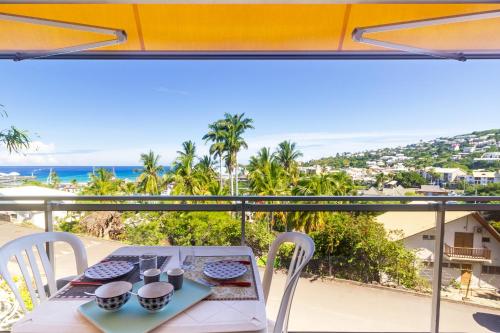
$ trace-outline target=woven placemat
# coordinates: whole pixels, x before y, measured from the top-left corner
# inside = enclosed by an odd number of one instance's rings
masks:
[[[249,270],[242,276],[232,281],[240,281],[251,282],[252,286],[248,287],[220,286],[212,287],[212,294],[203,300],[209,301],[214,300],[258,300],[259,298],[256,285],[255,276],[253,269],[253,265],[245,265]],[[184,264],[191,263],[192,268],[185,271],[185,277],[195,281],[201,278],[212,283],[216,284],[218,281],[209,278],[203,274],[203,268],[206,263],[221,260],[233,260],[238,261],[242,260],[251,262],[251,257],[246,255],[242,256],[198,256],[194,257],[190,256],[186,257]]]
[[[83,299],[92,298],[93,296],[86,295],[85,292],[89,293],[93,293],[98,286],[72,286],[68,283],[67,285],[57,292],[53,299],[61,300],[62,299]],[[124,276],[112,280],[108,280],[105,282],[120,281],[127,281],[133,283],[141,281],[138,263],[131,272]],[[116,260],[127,261],[133,263],[137,263],[139,260],[139,256],[135,255],[126,256],[124,255],[113,255],[106,258],[105,260]],[[169,256],[157,256],[157,265],[162,270],[168,262],[171,257]],[[95,280],[89,279],[83,275],[76,279],[78,281],[93,281]]]

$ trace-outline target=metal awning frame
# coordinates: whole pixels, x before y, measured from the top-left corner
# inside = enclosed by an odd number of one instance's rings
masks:
[[[355,28],[352,33],[352,37],[354,41],[370,45],[407,52],[407,53],[418,54],[426,56],[447,59],[454,59],[460,61],[464,61],[468,59],[463,52],[449,52],[422,48],[364,37],[365,34],[392,31],[425,27],[448,24],[490,19],[500,17],[500,10],[492,10],[483,12],[457,15],[412,21],[358,28]],[[500,53],[500,50],[494,53]]]
[[[0,20],[5,20],[24,23],[60,28],[110,35],[114,37],[113,39],[77,45],[45,51],[35,52],[27,52],[17,53],[13,59],[15,61],[19,61],[27,59],[36,59],[79,52],[99,48],[123,43],[127,40],[127,36],[124,30],[100,27],[75,23],[46,19],[24,16],[4,13],[0,13]]]

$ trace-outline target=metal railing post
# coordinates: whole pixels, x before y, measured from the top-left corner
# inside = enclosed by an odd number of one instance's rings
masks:
[[[53,225],[52,206],[50,201],[45,200],[44,202],[45,208],[44,214],[45,222],[45,232],[51,232],[55,229],[53,229]],[[53,271],[55,271],[55,264],[54,245],[52,242],[48,242],[47,244],[46,242],[46,252],[47,254],[52,267]]]
[[[445,218],[446,202],[444,201],[436,205],[438,208],[436,214],[436,230],[433,273],[432,284],[432,301],[431,324],[431,333],[439,333],[440,309],[440,297],[442,278],[442,266],[443,256],[444,238]]]
[[[246,215],[245,204],[245,200],[241,200],[241,245],[244,246],[246,245],[246,238],[245,234],[246,226]]]

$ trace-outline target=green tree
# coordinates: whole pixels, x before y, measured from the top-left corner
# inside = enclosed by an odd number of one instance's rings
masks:
[[[194,142],[190,141],[186,141],[182,143],[182,150],[177,151],[178,156],[173,165],[171,172],[166,177],[166,182],[174,184],[173,193],[177,195],[181,194],[190,195],[203,194],[202,182],[202,178],[208,176],[197,170],[204,168],[203,163],[197,168],[195,168],[196,150],[196,146]],[[211,162],[205,160],[210,164]]]
[[[316,246],[315,256],[327,261],[331,275],[333,271],[337,277],[365,282],[380,281],[380,273],[386,273],[388,277],[402,285],[412,288],[417,286],[419,279],[415,254],[405,249],[403,243],[399,241],[392,241],[382,225],[373,220],[372,216],[368,214],[334,213],[326,213],[324,219],[324,226],[310,234],[314,241]]]
[[[439,182],[440,179],[441,181],[441,175],[434,170],[435,169],[431,169],[426,172],[429,178],[430,178],[430,182],[434,184],[435,183]]]
[[[207,187],[208,194],[215,196],[222,196],[229,195],[229,191],[228,187],[223,185],[221,186],[220,182],[210,182]]]
[[[420,173],[413,171],[401,171],[403,172],[399,172],[394,175],[394,181],[395,179],[398,183],[398,184],[406,188],[413,187],[419,187],[422,185],[426,184],[426,180],[425,179]]]
[[[274,156],[270,153],[270,148],[266,147],[263,147],[258,151],[256,155],[250,157],[249,162],[247,169],[250,174],[253,172],[263,168],[267,165],[274,161]]]
[[[288,187],[287,176],[285,171],[282,166],[275,161],[272,161],[251,172],[249,175],[250,185],[251,192],[257,195],[267,195],[271,196],[276,195],[282,195],[287,193]]]
[[[212,155],[219,160],[219,176],[220,188],[224,187],[223,186],[223,180],[222,175],[223,177],[222,166],[222,160],[225,150],[225,146],[224,139],[225,135],[224,126],[224,122],[220,120],[208,125],[209,129],[208,133],[203,136],[203,140],[212,142],[213,142],[209,150]]]
[[[156,155],[152,150],[147,153],[141,154],[141,161],[143,165],[142,173],[139,176],[137,180],[138,184],[136,189],[140,192],[152,195],[157,195],[161,193],[162,182],[161,179],[161,174],[163,171],[163,167],[159,163],[160,155]]]
[[[149,245],[177,245],[182,246],[239,245],[241,238],[240,220],[225,212],[167,212],[163,213],[153,212],[144,212],[142,213],[134,214],[128,218],[128,222],[125,228],[124,239],[127,243]],[[256,221],[247,225],[246,234],[247,245],[251,246],[256,255],[261,255],[267,251],[273,239],[272,234],[267,230],[266,223]]]
[[[19,129],[14,126],[9,127],[11,128],[4,129],[0,131],[0,142],[4,144],[7,149],[9,153],[15,152],[16,153],[20,152],[23,149],[29,148],[31,140],[29,136],[27,131]],[[0,116],[4,117],[8,117],[8,115],[3,109],[4,106],[0,104]]]
[[[381,172],[377,174],[375,178],[375,185],[378,189],[382,189],[385,183],[391,179],[390,177],[382,172]]]
[[[114,195],[119,193],[121,189],[121,180],[115,179],[115,178],[112,172],[104,168],[99,168],[94,172],[89,174],[89,178],[90,180],[87,185],[82,191],[83,194],[88,195]]]
[[[283,167],[289,178],[291,184],[295,185],[297,182],[299,177],[298,166],[298,159],[304,155],[296,148],[296,143],[289,141],[284,141],[279,143],[278,147],[274,154],[276,161]]]
[[[355,194],[355,188],[354,183],[350,177],[344,172],[337,173],[316,175],[309,177],[305,177],[299,180],[297,185],[292,190],[292,195],[305,196],[343,196]],[[325,217],[325,212],[295,212],[288,215],[288,223],[291,228],[309,233],[310,231],[319,230],[324,227]]]
[[[500,183],[490,183],[486,185],[471,185],[466,187],[465,191],[465,195],[469,195],[488,196],[500,196]]]
[[[247,149],[248,145],[244,139],[243,135],[247,129],[253,129],[253,120],[249,118],[246,118],[244,113],[231,115],[233,114],[226,113],[222,122],[223,138],[226,166],[229,172],[231,194],[234,195],[239,193],[238,186],[238,154],[241,149]]]
[[[215,178],[216,174],[215,169],[214,171],[214,166],[216,162],[212,159],[212,157],[208,155],[205,155],[200,158],[199,159],[198,163],[195,165],[195,169],[201,173],[206,174],[210,176],[210,178]]]
[[[217,176],[213,166],[217,163],[208,155],[204,155],[204,156],[200,158],[198,162],[194,167],[195,172],[194,175],[198,181],[199,190],[199,194],[208,194],[212,195],[213,192],[221,193],[224,188],[217,180]]]
[[[354,184],[351,178],[344,172],[339,172],[337,173],[333,173],[317,175],[301,178],[296,186],[292,190],[292,195],[313,196],[329,195],[336,196],[343,196],[353,194],[355,190]]]

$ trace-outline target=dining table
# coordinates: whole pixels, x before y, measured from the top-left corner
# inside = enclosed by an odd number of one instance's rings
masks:
[[[215,293],[212,297],[199,302],[157,327],[151,331],[156,333],[165,332],[185,333],[204,332],[257,332],[262,333],[267,331],[267,323],[264,297],[258,269],[255,257],[251,248],[244,246],[195,246],[191,247],[173,246],[123,246],[107,256],[139,256],[146,253],[169,258],[161,268],[163,272],[173,268],[182,267],[187,257],[200,258],[202,264],[205,258],[248,258],[248,262],[251,286],[246,289],[235,287],[235,290],[241,290],[243,295],[230,295],[233,289],[225,288],[226,294]],[[100,330],[84,317],[78,310],[79,306],[93,300],[88,298],[65,298],[61,296],[66,292],[67,285],[46,301],[40,304],[28,314],[13,325],[12,332],[19,333],[58,332],[83,333],[100,332]],[[195,264],[193,270],[201,269]],[[192,275],[201,273],[192,271]],[[189,276],[185,272],[185,279]]]

